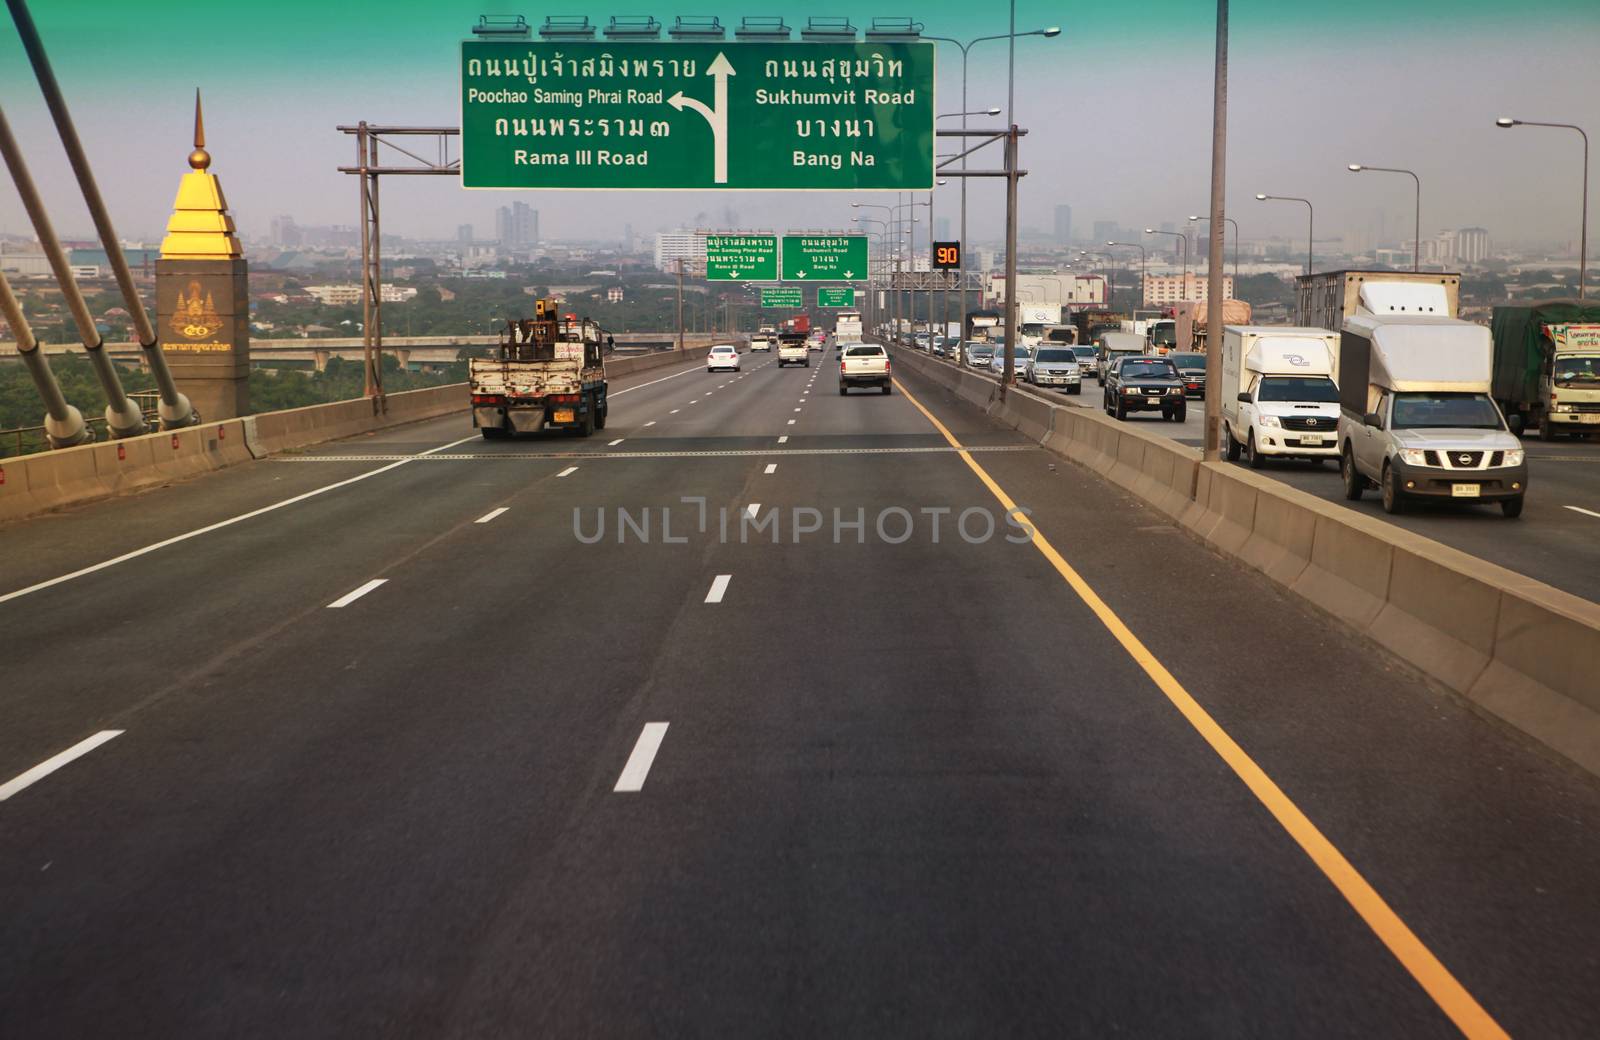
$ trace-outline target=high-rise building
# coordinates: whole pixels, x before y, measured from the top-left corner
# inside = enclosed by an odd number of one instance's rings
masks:
[[[1071,206],[1064,204],[1059,204],[1055,206],[1054,217],[1054,242],[1060,245],[1068,245],[1071,241],[1071,229],[1072,215]]]
[[[474,238],[474,229],[472,224],[462,224],[457,227],[456,239],[458,243],[464,243],[469,244],[473,242]]]
[[[937,217],[935,220],[935,239],[941,241],[951,241],[951,222],[949,217]]]
[[[299,229],[296,225],[293,217],[288,215],[282,215],[272,219],[270,223],[270,234],[272,245],[283,248],[293,248],[302,245],[303,240]]]
[[[1192,271],[1184,275],[1147,275],[1144,280],[1143,301],[1144,306],[1156,306],[1191,300],[1206,300],[1208,291],[1208,280],[1205,274]],[[1224,299],[1231,299],[1235,296],[1232,275],[1224,275],[1223,282]]]
[[[1093,226],[1093,237],[1097,245],[1109,240],[1117,240],[1117,224],[1113,221],[1094,221]]]
[[[527,247],[537,245],[539,241],[539,216],[537,211],[525,203],[518,201],[507,207],[499,207],[496,216],[496,237],[503,247]]]
[[[1468,227],[1455,232],[1456,260],[1463,263],[1480,263],[1489,256],[1491,245],[1488,231],[1481,227]]]
[[[624,229],[624,233],[622,246],[624,254],[632,254],[636,246],[636,239],[633,228],[632,223],[626,223]]]
[[[664,272],[676,272],[678,260],[683,260],[685,273],[698,273],[704,271],[706,260],[706,250],[704,233],[692,230],[678,229],[673,231],[657,233],[655,245],[655,267]]]

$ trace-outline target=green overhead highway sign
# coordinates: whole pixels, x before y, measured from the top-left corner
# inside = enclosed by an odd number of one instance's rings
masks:
[[[852,308],[856,306],[856,289],[849,287],[838,288],[822,287],[817,290],[817,304],[819,308]]]
[[[849,281],[866,279],[868,268],[868,238],[864,235],[785,235],[783,239],[782,264],[782,281]]]
[[[674,190],[929,190],[933,187],[935,46],[933,42],[863,43],[498,41],[472,40],[461,43],[461,184],[467,188]]]
[[[706,247],[706,280],[711,281],[777,281],[778,257],[777,235],[706,235],[705,239]]]
[[[761,296],[761,306],[765,308],[804,308],[804,297],[803,290],[798,287],[764,287],[760,290]]]

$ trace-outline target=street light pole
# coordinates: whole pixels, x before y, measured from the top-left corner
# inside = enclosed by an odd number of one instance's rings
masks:
[[[1111,247],[1118,246],[1139,248],[1141,252],[1141,274],[1139,290],[1139,299],[1141,303],[1147,303],[1145,285],[1147,265],[1147,250],[1142,244],[1107,241],[1106,246]]]
[[[1580,300],[1585,298],[1587,250],[1587,221],[1589,144],[1586,132],[1576,125],[1571,124],[1520,120],[1503,117],[1496,120],[1496,125],[1502,128],[1509,128],[1520,125],[1570,129],[1575,131],[1581,136],[1583,144],[1583,169],[1579,261],[1579,289],[1578,296]]]
[[[1039,36],[1050,39],[1060,35],[1061,30],[1057,25],[1021,33],[1014,32],[1014,0],[1011,15],[1011,33],[978,37],[964,43],[954,38],[926,35],[922,39],[951,43],[959,48],[962,56],[961,88],[962,130],[967,130],[968,101],[968,57],[970,49],[980,42],[1002,39],[1012,40],[1012,66],[1014,70],[1014,41],[1016,36]],[[963,176],[961,180],[960,217],[960,248],[961,264],[957,271],[960,282],[960,309],[964,337],[967,308],[967,280],[965,276],[968,252],[967,229],[967,177]],[[967,170],[967,159],[964,154],[960,160],[963,173]],[[1010,126],[1012,114],[1008,106],[1007,117]]]
[[[1238,275],[1239,228],[1236,219],[1229,217],[1225,217],[1226,223],[1232,226],[1234,234],[1233,264],[1235,281],[1237,288]],[[1191,214],[1187,219],[1192,222],[1208,222],[1209,218]]]
[[[1414,242],[1414,271],[1420,271],[1420,179],[1413,171],[1405,169],[1370,166],[1352,163],[1347,166],[1348,171],[1357,173],[1367,171],[1403,174],[1411,176],[1415,182],[1416,190]]]
[[[1182,279],[1179,293],[1186,293],[1187,289],[1188,235],[1172,232],[1159,231],[1153,228],[1146,228],[1144,233],[1165,235],[1177,238],[1181,244],[1182,266]]]
[[[1314,237],[1314,210],[1311,203],[1308,199],[1297,197],[1279,196],[1262,193],[1257,193],[1255,197],[1259,201],[1289,201],[1303,203],[1308,207],[1308,253],[1306,271],[1308,275],[1312,273],[1313,263]]]

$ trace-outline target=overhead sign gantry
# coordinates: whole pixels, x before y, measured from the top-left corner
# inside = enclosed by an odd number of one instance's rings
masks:
[[[469,40],[462,43],[462,185],[468,188],[614,190],[929,190],[933,187],[935,45],[931,42],[812,43]]]

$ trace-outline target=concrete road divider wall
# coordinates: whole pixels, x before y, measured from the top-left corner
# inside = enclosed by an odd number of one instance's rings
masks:
[[[185,478],[275,453],[468,410],[465,383],[390,394],[381,412],[373,399],[361,398],[208,423],[195,427],[0,460],[0,522]],[[668,351],[619,359],[608,364],[608,377],[615,378],[705,357],[709,347],[693,347],[682,352]]]
[[[1600,606],[1334,502],[1325,501],[1256,472],[1224,463],[1202,463],[1200,451],[1118,422],[1089,408],[1055,402],[1018,387],[1001,400],[994,380],[906,350],[896,350],[895,364],[922,374],[1059,455],[1089,468],[1160,509],[1205,543],[1255,569],[1452,690],[1593,773],[1600,774]]]

